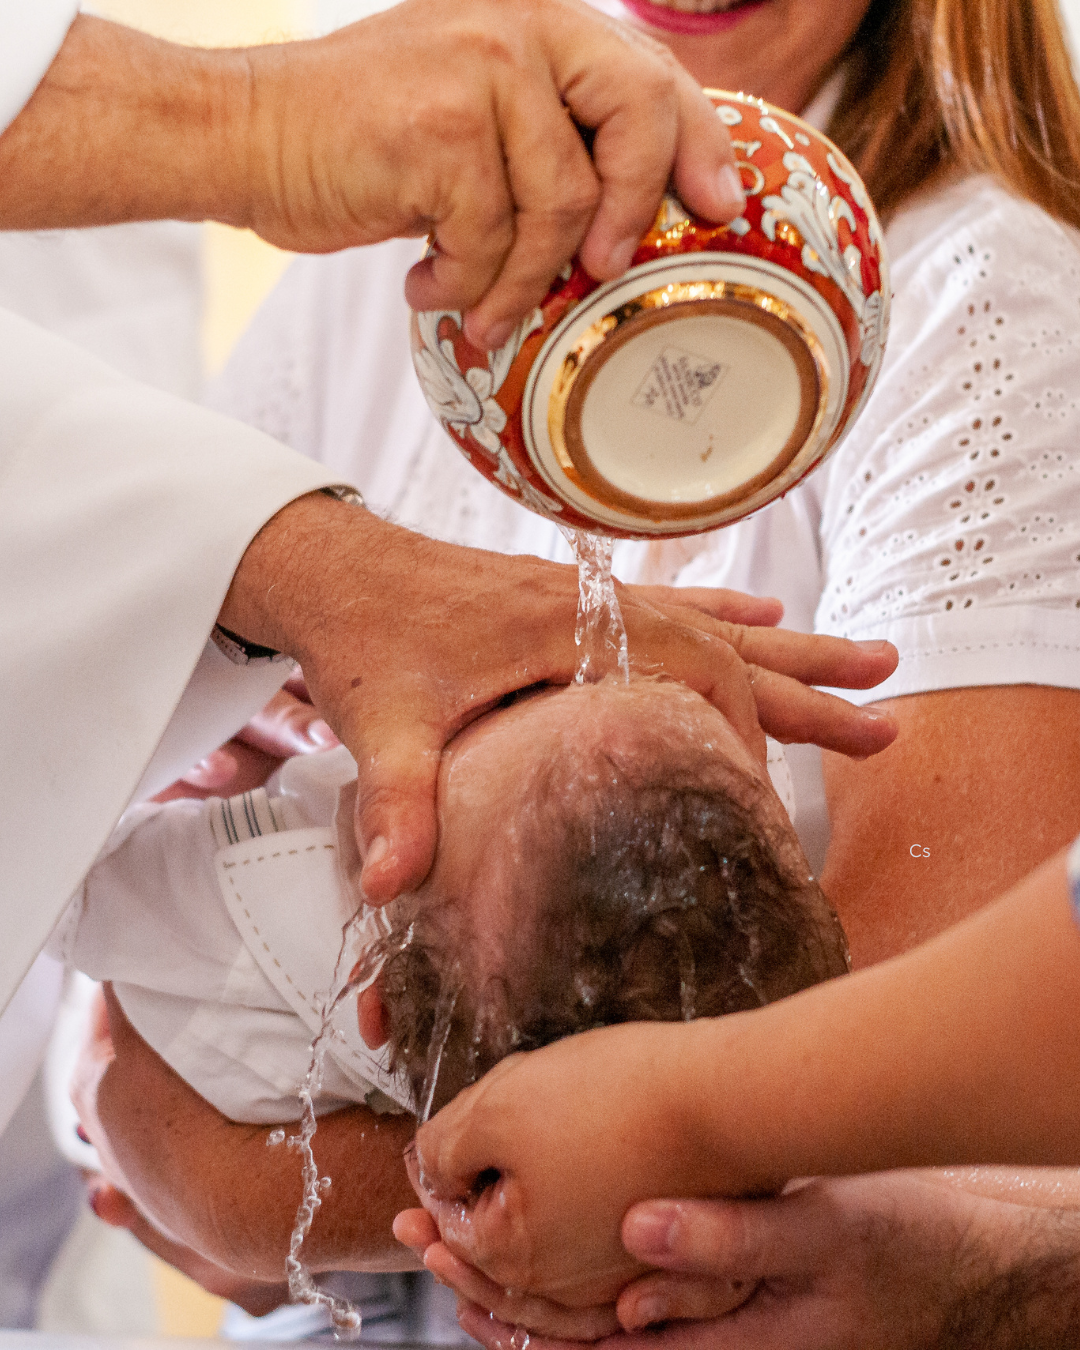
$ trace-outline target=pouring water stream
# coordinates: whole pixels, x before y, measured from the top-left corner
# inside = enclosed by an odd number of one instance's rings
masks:
[[[363,909],[344,929],[332,987],[326,1000],[320,1029],[312,1043],[309,1067],[299,1095],[302,1110],[299,1131],[286,1139],[284,1131],[273,1131],[267,1142],[272,1145],[284,1142],[300,1154],[303,1191],[291,1237],[286,1264],[290,1296],[293,1302],[322,1305],[328,1310],[338,1339],[355,1339],[361,1332],[361,1312],[351,1303],[320,1288],[302,1259],[302,1248],[332,1179],[320,1175],[311,1145],[318,1126],[313,1102],[320,1089],[323,1065],[330,1038],[340,1034],[333,1026],[333,1017],[348,995],[373,979],[392,949],[401,950],[411,939],[411,932],[395,936],[385,924],[382,940],[354,961],[363,926],[371,914]],[[613,539],[559,526],[573,552],[578,568],[579,589],[575,628],[576,684],[595,683],[616,674],[629,683],[628,641],[612,574]],[[433,1060],[428,1069],[419,1119],[420,1124],[429,1116],[456,991],[437,1019]],[[529,1344],[526,1332],[522,1349]]]

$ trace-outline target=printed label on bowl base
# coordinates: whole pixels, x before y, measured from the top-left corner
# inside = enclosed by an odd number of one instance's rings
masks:
[[[635,406],[646,409],[670,420],[689,425],[694,424],[729,369],[711,358],[666,345],[656,359],[632,401]]]
[[[567,406],[566,445],[584,485],[639,501],[691,506],[740,491],[804,439],[819,397],[812,359],[778,322],[766,325],[757,309],[724,303],[711,313],[677,306],[639,314],[588,358]]]

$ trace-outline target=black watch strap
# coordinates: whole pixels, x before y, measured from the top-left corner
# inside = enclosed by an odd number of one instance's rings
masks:
[[[291,660],[288,656],[271,648],[250,641],[216,623],[210,638],[218,648],[232,663],[237,665],[266,664]],[[335,485],[319,489],[322,493],[350,505],[365,506],[364,500],[358,490],[346,485]]]

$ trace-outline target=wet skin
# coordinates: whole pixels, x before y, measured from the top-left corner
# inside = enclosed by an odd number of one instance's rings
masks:
[[[800,856],[793,829],[771,784],[764,761],[751,751],[726,716],[685,685],[636,675],[627,686],[612,677],[598,684],[539,688],[493,710],[461,731],[444,751],[438,785],[439,843],[432,872],[414,895],[419,904],[455,905],[468,928],[481,939],[481,956],[489,970],[497,967],[503,955],[502,936],[521,921],[520,905],[541,899],[522,892],[519,878],[530,876],[530,861],[522,844],[519,827],[544,804],[536,775],[553,761],[564,759],[587,766],[569,782],[568,793],[589,792],[598,771],[632,777],[636,766],[655,756],[662,741],[664,756],[702,787],[719,786],[767,820],[795,857]],[[378,986],[362,993],[358,1008],[361,1033],[374,1049],[386,1039]]]

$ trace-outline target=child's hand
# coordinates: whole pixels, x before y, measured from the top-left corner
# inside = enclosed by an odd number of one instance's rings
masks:
[[[701,1194],[717,1166],[713,1158],[697,1157],[691,1131],[683,1122],[676,1085],[692,1052],[694,1025],[638,1023],[585,1033],[504,1061],[440,1112],[418,1135],[416,1169],[424,1205],[436,1221],[448,1252],[478,1268],[500,1290],[526,1291],[574,1309],[612,1303],[625,1283],[646,1269],[627,1254],[620,1237],[621,1220],[632,1203],[656,1194]],[[454,1285],[478,1302],[478,1288],[464,1289],[457,1278]]]
[[[438,1282],[452,1289],[459,1297],[458,1318],[480,1318],[485,1333],[476,1338],[489,1345],[499,1342],[505,1350],[510,1350],[513,1333],[517,1328],[525,1328],[532,1338],[539,1335],[558,1341],[594,1342],[617,1332],[620,1326],[612,1303],[590,1308],[570,1308],[541,1297],[505,1289],[491,1281],[478,1270],[457,1258],[440,1240],[437,1225],[425,1209],[402,1211],[394,1222],[394,1234],[399,1242],[413,1250]],[[520,1337],[513,1344],[513,1350],[519,1350]]]
[[[338,746],[338,739],[312,704],[302,674],[296,673],[284,686],[228,743],[208,754],[180,779],[154,798],[161,802],[181,798],[229,797],[263,785],[284,760],[299,754],[309,754]]]

